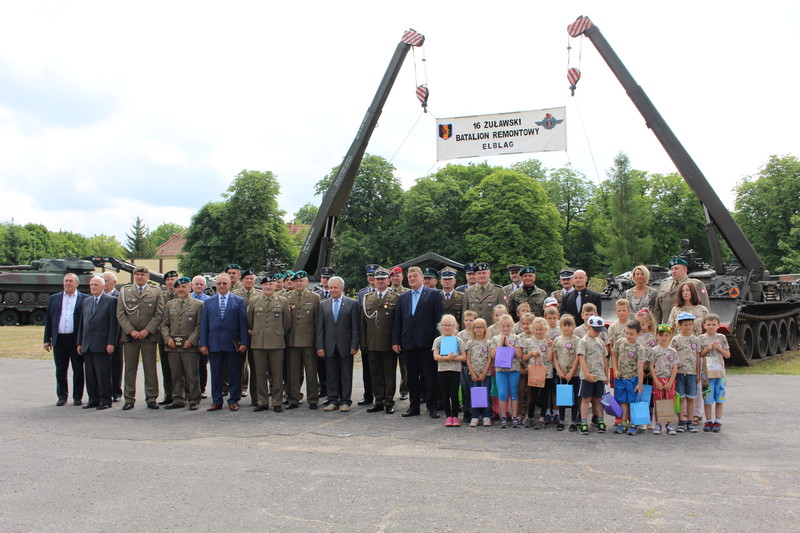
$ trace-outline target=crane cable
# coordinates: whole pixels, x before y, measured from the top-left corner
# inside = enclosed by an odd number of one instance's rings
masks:
[[[576,110],[587,145],[594,169],[597,183],[601,183],[601,180],[594,154],[590,143],[585,121],[583,119],[575,92],[576,86],[581,74],[580,68],[582,65],[582,54],[583,34],[579,38],[577,67],[571,67],[571,53],[572,49],[570,36],[567,37],[567,65],[568,79],[571,84],[569,88],[571,92],[571,98],[567,99],[565,106],[570,102],[574,102],[574,106]],[[568,161],[571,168],[572,164],[569,153],[570,151],[566,150]]]

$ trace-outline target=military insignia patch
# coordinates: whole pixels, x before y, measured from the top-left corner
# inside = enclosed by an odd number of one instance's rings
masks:
[[[538,125],[543,127],[547,130],[552,130],[557,125],[562,123],[564,119],[556,119],[555,116],[550,113],[547,113],[544,118],[540,121],[534,122]]]

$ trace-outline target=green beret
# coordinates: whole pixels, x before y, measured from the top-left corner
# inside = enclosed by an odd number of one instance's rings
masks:
[[[679,264],[688,267],[688,262],[682,258],[680,257],[672,257],[668,263],[668,267],[671,268],[671,267]]]
[[[191,284],[191,280],[189,277],[183,276],[184,277],[179,277],[175,282],[174,286],[177,287],[184,284]]]
[[[536,274],[536,268],[532,266],[528,266],[524,268],[520,271],[520,275],[529,274]]]
[[[291,278],[292,281],[295,281],[299,279],[306,278],[307,276],[307,272],[303,270],[294,273]]]

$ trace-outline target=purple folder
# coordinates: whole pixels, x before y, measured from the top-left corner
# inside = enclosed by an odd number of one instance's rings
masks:
[[[495,367],[502,368],[511,368],[513,363],[515,352],[515,348],[509,347],[497,347],[495,353]]]

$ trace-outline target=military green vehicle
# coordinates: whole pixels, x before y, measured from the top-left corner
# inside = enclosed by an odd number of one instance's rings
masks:
[[[46,318],[46,310],[50,296],[63,290],[63,276],[71,271],[79,277],[79,291],[88,292],[88,282],[96,270],[92,262],[79,259],[48,259],[44,258],[27,265],[14,265],[0,266],[0,325],[7,326],[22,324],[43,325]]]

